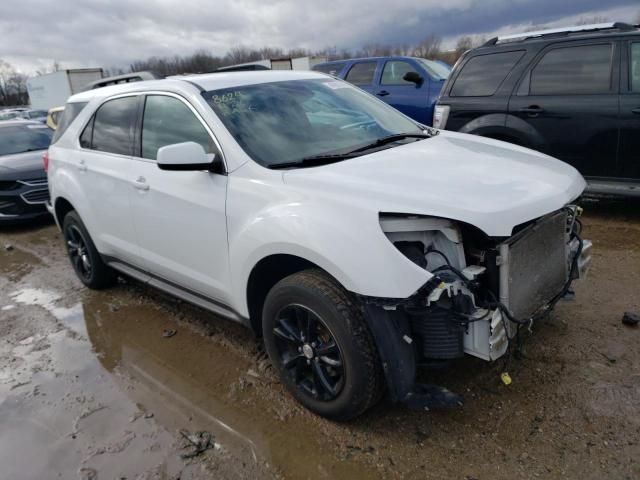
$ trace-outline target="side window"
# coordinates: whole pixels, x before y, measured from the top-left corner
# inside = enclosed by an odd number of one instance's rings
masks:
[[[508,74],[522,57],[525,51],[515,51],[498,53],[475,56],[465,63],[451,90],[450,96],[455,97],[464,97],[487,96],[494,95]]]
[[[417,70],[408,63],[403,61],[387,61],[384,67],[381,80],[381,85],[407,85],[415,87],[415,83],[407,81],[403,79],[404,75],[409,72],[414,72]]]
[[[377,62],[360,62],[362,63],[357,63],[351,67],[345,79],[347,81],[355,85],[370,85],[373,81],[373,79],[376,68]]]
[[[529,95],[569,95],[607,93],[611,88],[612,44],[607,44],[556,48],[547,52],[531,72]]]
[[[87,104],[87,102],[83,102],[81,103],[77,102],[75,103],[67,103],[61,117],[58,123],[58,118],[59,112],[54,112],[51,116],[57,115],[53,119],[57,126],[52,138],[51,144],[55,144],[73,121]]]
[[[111,153],[126,155],[132,155],[132,149],[133,143],[131,137],[132,127],[136,117],[138,98],[137,96],[131,96],[116,99],[105,102],[97,111],[94,116],[93,123],[93,131],[91,143],[91,149]]]
[[[201,144],[207,154],[215,153],[216,151],[212,138],[202,124],[190,109],[181,101],[173,97],[158,95],[148,95],[146,100],[143,119],[142,134],[142,158],[156,160],[158,149],[164,146],[191,141]]]
[[[629,66],[630,74],[630,87],[631,91],[636,92],[640,92],[640,43],[631,43],[630,62]]]

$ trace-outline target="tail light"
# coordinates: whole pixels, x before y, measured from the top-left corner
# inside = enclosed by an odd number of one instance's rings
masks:
[[[48,150],[44,152],[42,156],[43,164],[45,172],[48,172],[49,162],[49,155]]]
[[[449,114],[450,107],[445,105],[436,105],[434,109],[433,120],[433,127],[440,129],[445,129]]]

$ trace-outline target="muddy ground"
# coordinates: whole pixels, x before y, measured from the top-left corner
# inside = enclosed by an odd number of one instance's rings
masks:
[[[277,382],[259,344],[246,329],[126,279],[110,290],[95,292],[83,288],[69,267],[58,230],[50,223],[0,230],[0,477],[8,479],[72,479],[339,478],[512,479],[525,478],[640,479],[640,329],[621,325],[623,311],[640,309],[640,202],[591,202],[586,204],[585,237],[594,240],[594,265],[587,280],[576,285],[577,301],[561,304],[548,320],[534,327],[534,334],[527,339],[523,359],[513,359],[508,368],[514,383],[506,387],[499,379],[504,363],[487,364],[469,357],[445,372],[421,374],[425,380],[436,381],[465,396],[465,406],[453,411],[418,412],[383,403],[356,421],[338,425],[312,415],[298,406]],[[211,448],[194,458],[181,458],[193,450],[181,432],[211,432]],[[177,330],[175,336],[163,337],[164,330]]]

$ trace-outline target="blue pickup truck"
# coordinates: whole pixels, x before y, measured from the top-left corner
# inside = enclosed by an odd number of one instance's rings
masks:
[[[342,60],[323,63],[314,66],[312,70],[330,74],[349,82],[380,98],[403,113],[421,123],[430,126],[432,122],[434,105],[442,87],[450,72],[450,68],[442,62],[413,57],[393,56]]]

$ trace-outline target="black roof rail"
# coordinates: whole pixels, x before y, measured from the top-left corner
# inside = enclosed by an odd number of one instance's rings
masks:
[[[613,30],[626,31],[631,31],[640,28],[640,25],[638,25],[622,22],[609,22],[603,23],[583,25],[564,27],[526,32],[494,37],[481,46],[492,46],[501,43],[506,42],[523,41],[534,38],[539,38],[550,35],[565,35]]]

